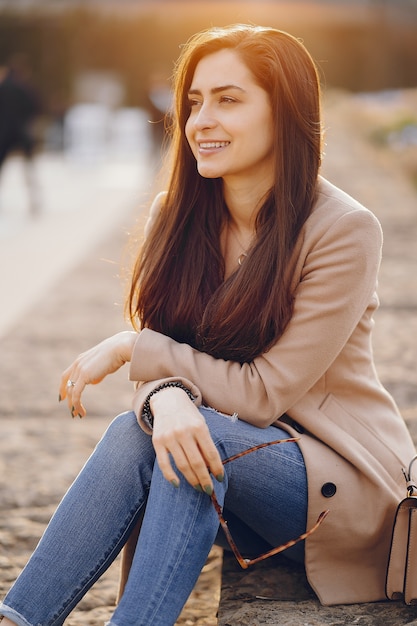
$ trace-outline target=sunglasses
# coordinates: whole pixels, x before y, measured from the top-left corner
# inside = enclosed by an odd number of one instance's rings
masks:
[[[307,538],[315,532],[329,513],[329,510],[322,511],[319,516],[315,524],[309,529],[298,537],[276,547],[255,558],[244,558],[241,554],[229,530],[227,522],[223,516],[223,511],[214,493],[210,496],[221,526],[224,532],[229,545],[238,562],[243,569],[247,569],[250,566],[286,550]],[[255,446],[243,451],[223,460],[223,465],[231,462],[248,454],[269,446],[277,444],[295,442],[300,438],[286,438],[264,443]]]

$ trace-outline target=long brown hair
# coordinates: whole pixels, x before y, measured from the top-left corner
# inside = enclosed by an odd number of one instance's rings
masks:
[[[171,147],[172,165],[170,184],[158,218],[143,247],[135,264],[128,304],[129,315],[135,327],[148,327],[219,358],[248,362],[265,351],[280,337],[289,321],[293,310],[291,283],[295,244],[314,204],[321,153],[320,86],[316,67],[310,55],[301,42],[291,35],[275,29],[240,24],[222,28],[213,28],[194,35],[184,47],[174,73],[174,104]],[[198,174],[195,160],[185,136],[185,125],[189,114],[188,93],[196,66],[202,58],[225,47],[236,51],[252,73],[256,81],[269,95],[272,108],[275,169],[275,184],[266,197],[257,215],[255,240],[242,266],[225,281],[219,235],[229,214],[222,195],[222,179],[205,179]]]

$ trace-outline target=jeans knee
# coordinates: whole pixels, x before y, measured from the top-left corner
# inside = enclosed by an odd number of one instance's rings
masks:
[[[100,443],[109,446],[113,450],[118,451],[124,455],[128,449],[131,448],[137,451],[142,440],[147,445],[151,441],[149,436],[140,428],[135,415],[133,411],[129,411],[121,414],[114,418],[105,432]]]
[[[130,433],[138,424],[135,413],[132,411],[126,411],[116,416],[112,421],[108,427],[107,431],[112,432],[113,436],[119,434],[122,436],[126,433]]]
[[[140,428],[134,413],[129,411],[119,415],[111,422],[99,443],[95,452],[99,462],[112,471],[114,476],[123,476],[126,481],[137,480],[138,475],[143,476],[143,471],[150,478],[155,458],[155,454],[151,437]]]

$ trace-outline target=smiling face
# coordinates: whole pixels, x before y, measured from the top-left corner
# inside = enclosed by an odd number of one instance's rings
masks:
[[[198,172],[205,178],[223,178],[225,183],[235,184],[242,182],[246,185],[261,187],[267,191],[273,184],[274,173],[273,156],[273,124],[271,104],[267,92],[256,83],[250,71],[234,50],[226,48],[203,57],[197,65],[188,95],[190,108],[190,113],[185,128],[186,136],[197,163]]]

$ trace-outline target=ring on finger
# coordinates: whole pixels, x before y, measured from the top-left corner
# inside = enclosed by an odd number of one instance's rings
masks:
[[[67,385],[68,388],[73,387],[75,386],[75,382],[71,380],[68,380]]]

